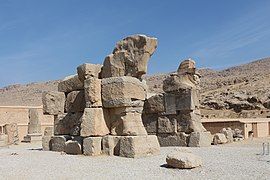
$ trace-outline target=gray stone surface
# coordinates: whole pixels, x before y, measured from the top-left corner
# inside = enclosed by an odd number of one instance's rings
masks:
[[[28,134],[41,133],[41,124],[39,114],[37,109],[29,109],[29,117],[28,130]]]
[[[181,133],[169,134],[159,134],[157,135],[159,142],[159,143],[161,147],[174,146],[184,146],[184,147],[188,145],[189,136],[187,134],[183,133],[179,132]]]
[[[204,147],[211,146],[212,138],[212,136],[210,132],[208,131],[206,132],[192,132],[190,135],[188,146],[191,147]]]
[[[119,156],[120,152],[120,138],[121,140],[122,136],[116,136],[106,135],[108,136],[103,136],[102,139],[102,150],[103,154],[105,154],[111,156],[116,155],[114,156]]]
[[[79,91],[73,91],[67,94],[67,95],[65,103],[65,112],[72,113],[79,112],[83,112],[85,107],[86,107],[85,96],[85,94],[83,90]]]
[[[51,145],[50,149],[53,151],[63,152],[65,151],[66,141],[71,140],[71,136],[65,135],[63,136],[53,136],[50,141]]]
[[[72,139],[65,142],[65,151],[67,154],[76,155],[82,154],[83,150],[83,145],[82,147],[83,142],[83,138],[82,137],[78,137],[79,136],[72,138]]]
[[[144,104],[144,113],[148,114],[153,113],[160,113],[165,111],[164,102],[164,95],[162,94],[158,94],[156,95],[149,97],[151,98],[146,99],[145,103]]]
[[[101,146],[102,148],[102,137],[86,137],[88,138],[84,138],[83,143],[83,154],[89,156],[94,156],[101,155],[102,151]]]

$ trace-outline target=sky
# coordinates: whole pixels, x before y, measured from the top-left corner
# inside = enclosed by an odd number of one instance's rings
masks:
[[[158,38],[158,47],[149,61],[148,68],[148,74],[155,74],[175,71],[182,59],[191,58],[195,60],[199,68],[221,69],[249,62],[261,58],[270,56],[270,0],[228,0],[224,1],[210,0],[170,0],[166,1],[158,0],[48,0],[0,0],[0,88],[13,84],[26,84],[26,83],[60,79],[76,73],[76,66],[85,63],[97,63],[102,64],[106,56],[111,53],[117,41],[134,34],[144,34]]]

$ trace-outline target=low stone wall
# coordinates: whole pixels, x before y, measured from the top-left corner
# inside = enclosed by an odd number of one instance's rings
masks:
[[[43,132],[46,126],[47,127],[52,127],[54,119],[52,115],[43,115],[43,113],[42,106],[0,106],[0,126],[4,126],[5,124],[16,123],[17,123],[18,127],[18,133],[20,142],[26,134],[27,135],[27,127],[29,120],[29,109],[37,109],[41,121],[42,131]]]

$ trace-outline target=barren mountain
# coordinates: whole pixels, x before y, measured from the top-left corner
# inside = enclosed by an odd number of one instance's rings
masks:
[[[202,75],[201,82],[201,102],[203,115],[207,117],[224,117],[224,111],[227,117],[245,117],[260,116],[264,117],[268,116],[268,108],[270,108],[270,94],[269,90],[270,86],[270,58],[265,58],[253,62],[219,71],[208,69],[199,69],[199,73]],[[13,85],[0,89],[0,105],[41,105],[41,94],[45,91],[57,90],[57,85],[59,81],[48,81],[50,82],[38,83],[33,83],[25,85]],[[145,76],[144,78],[147,82],[150,93],[163,93],[162,83],[165,78],[169,76],[169,72],[168,74],[161,74],[150,76]]]

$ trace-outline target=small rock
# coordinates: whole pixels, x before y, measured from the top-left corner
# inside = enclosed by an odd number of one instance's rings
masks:
[[[168,166],[181,169],[190,169],[195,168],[201,166],[202,166],[202,161],[201,157],[198,156],[191,153],[185,152],[174,152],[168,155],[167,156],[166,161]]]

